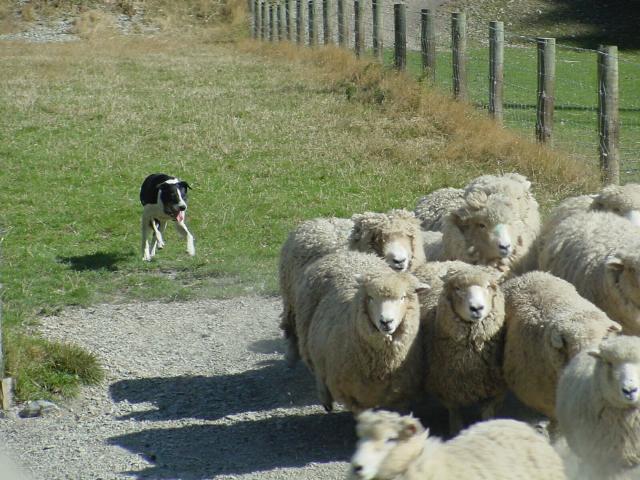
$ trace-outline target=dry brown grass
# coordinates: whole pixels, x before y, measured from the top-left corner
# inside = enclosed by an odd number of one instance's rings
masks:
[[[351,52],[333,47],[314,49],[301,49],[287,42],[275,45],[251,41],[241,43],[242,50],[301,63],[312,72],[308,77],[320,79],[323,85],[338,93],[345,93],[350,100],[377,105],[381,113],[396,122],[405,123],[410,119],[415,133],[444,138],[429,159],[434,168],[448,169],[452,165],[467,171],[470,177],[480,173],[517,171],[529,177],[539,188],[543,203],[548,203],[578,192],[593,191],[601,183],[596,169],[559,151],[544,147],[504,128],[470,105],[455,101],[439,91],[431,89],[406,75],[365,60],[358,60]]]

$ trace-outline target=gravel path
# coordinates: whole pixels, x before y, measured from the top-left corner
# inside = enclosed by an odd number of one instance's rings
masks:
[[[84,389],[79,398],[61,406],[61,412],[38,418],[19,419],[17,406],[0,423],[0,444],[6,447],[11,458],[35,479],[110,479],[133,478],[184,479],[234,478],[242,479],[342,479],[355,444],[354,423],[351,415],[345,412],[327,414],[317,405],[311,374],[301,365],[290,371],[283,361],[284,344],[277,326],[281,306],[279,298],[244,297],[228,300],[212,300],[183,303],[142,303],[119,305],[99,305],[85,310],[72,310],[43,320],[41,330],[46,337],[76,343],[97,354],[106,368],[106,380],[99,386]]]

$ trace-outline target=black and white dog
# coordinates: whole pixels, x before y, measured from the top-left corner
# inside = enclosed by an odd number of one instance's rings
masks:
[[[176,178],[165,174],[151,174],[143,182],[140,192],[140,200],[143,206],[142,221],[142,249],[144,261],[150,261],[155,254],[156,248],[161,249],[165,246],[161,231],[165,231],[168,221],[173,220],[179,233],[187,238],[187,251],[191,256],[195,255],[194,238],[185,225],[185,212],[187,208],[187,191],[190,187],[187,183]],[[153,244],[150,248],[150,234],[154,233]]]

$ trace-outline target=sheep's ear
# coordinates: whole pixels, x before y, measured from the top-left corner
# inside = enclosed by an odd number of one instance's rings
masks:
[[[602,357],[600,352],[598,348],[592,348],[587,351],[587,354],[597,359],[601,359]]]
[[[618,255],[612,254],[607,256],[605,260],[605,264],[607,268],[616,272],[621,272],[624,268],[624,264],[622,259]]]
[[[562,350],[566,345],[566,343],[562,335],[556,328],[552,329],[550,338],[552,347],[558,350]]]
[[[615,322],[612,322],[610,326],[608,327],[607,331],[613,333],[618,333],[622,332],[622,326]]]
[[[425,283],[419,282],[415,289],[415,293],[419,294],[428,292],[432,289],[430,285]]]
[[[402,425],[402,429],[399,436],[403,439],[409,438],[415,435],[421,430],[417,419],[409,417],[403,419]]]

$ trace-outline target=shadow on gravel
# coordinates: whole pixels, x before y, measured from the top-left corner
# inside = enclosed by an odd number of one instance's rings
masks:
[[[293,369],[288,369],[284,361],[268,361],[266,365],[256,369],[228,375],[204,376],[153,377],[118,381],[110,386],[110,395],[115,402],[127,401],[131,403],[152,403],[155,408],[147,411],[134,413],[119,418],[152,421],[173,420],[185,418],[194,418],[212,420],[239,413],[318,404],[315,392],[315,384],[308,370],[301,363]]]
[[[331,414],[292,415],[255,421],[246,421],[228,425],[194,425],[181,428],[153,429],[111,438],[109,442],[141,456],[155,465],[140,472],[125,472],[138,478],[173,479],[193,480],[213,477],[219,475],[242,474],[284,468],[301,467],[311,462],[321,462],[348,461],[355,447],[355,424],[351,414],[346,412]]]

